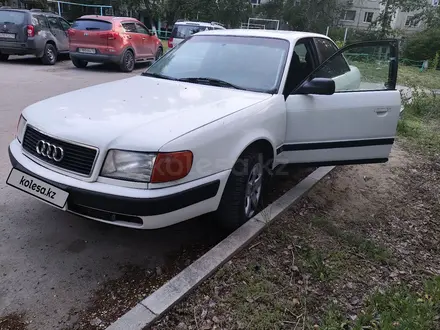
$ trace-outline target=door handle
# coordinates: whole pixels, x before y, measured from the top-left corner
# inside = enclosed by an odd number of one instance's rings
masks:
[[[375,111],[377,115],[384,115],[391,109],[388,107],[380,107],[382,108],[377,108],[373,111]]]
[[[144,38],[143,36],[142,40],[146,40],[145,36]]]
[[[130,35],[127,35],[128,40],[129,39],[133,39],[132,38]]]

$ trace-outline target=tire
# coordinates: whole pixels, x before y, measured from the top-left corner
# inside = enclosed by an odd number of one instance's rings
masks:
[[[159,47],[155,55],[155,59],[156,61],[161,57],[163,56],[163,48],[161,47]]]
[[[71,58],[72,62],[75,67],[83,69],[84,68],[88,65],[88,62],[87,61],[79,60],[81,59]]]
[[[217,211],[217,217],[220,227],[229,230],[233,230],[242,225],[259,212],[262,205],[262,201],[268,179],[267,174],[264,168],[263,159],[263,154],[255,149],[249,149],[242,154],[235,164],[226,184],[219,207]],[[253,203],[249,197],[248,182],[254,182],[252,189],[255,193]],[[255,184],[256,180],[252,178],[257,175],[255,178],[260,180],[259,185]],[[249,207],[254,209],[249,213]]]
[[[58,54],[57,51],[56,47],[52,44],[48,43],[49,44],[46,44],[44,52],[42,57],[41,60],[44,65],[53,65],[56,63]]]
[[[120,70],[123,72],[132,72],[134,68],[135,64],[135,58],[134,53],[130,50],[126,50],[123,55],[121,59],[120,66]]]
[[[1,54],[0,52],[0,61],[1,61],[3,62],[8,60],[9,56],[8,54]]]

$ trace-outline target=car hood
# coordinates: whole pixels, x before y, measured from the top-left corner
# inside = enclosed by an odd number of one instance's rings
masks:
[[[23,113],[29,124],[46,133],[55,137],[91,145],[103,149],[110,147],[137,150],[155,151],[168,142],[186,133],[271,97],[267,94],[181,82],[142,76],[130,78],[94,86],[64,94],[41,101],[26,108]]]

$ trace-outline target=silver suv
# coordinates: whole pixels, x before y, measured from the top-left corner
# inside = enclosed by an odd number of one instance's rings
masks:
[[[27,10],[21,9],[15,9],[8,7],[0,7],[0,61],[7,61],[10,55],[34,55],[47,65],[52,65],[56,63],[58,54],[63,53],[68,53],[69,49],[69,41],[67,31],[71,26],[68,22],[58,15],[50,12],[46,12],[36,9]]]

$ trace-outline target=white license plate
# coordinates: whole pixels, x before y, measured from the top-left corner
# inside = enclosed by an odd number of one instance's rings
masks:
[[[0,33],[0,38],[11,39],[15,39],[15,34],[5,33]]]
[[[58,207],[63,208],[66,203],[69,194],[66,192],[54,186],[47,183],[22,172],[16,169],[12,169],[7,180],[7,184],[16,188],[33,196],[43,200],[53,205]]]
[[[95,49],[85,48],[79,48],[78,50],[80,51],[78,52],[90,54],[95,54],[96,52],[96,50]]]

